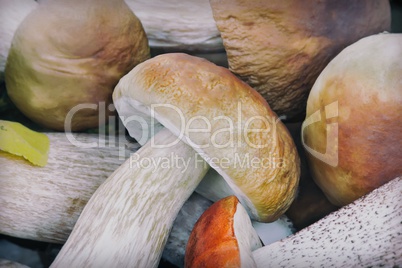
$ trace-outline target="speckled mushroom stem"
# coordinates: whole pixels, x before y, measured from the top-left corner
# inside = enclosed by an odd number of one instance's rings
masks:
[[[273,267],[317,267],[321,265],[328,267],[396,267],[402,263],[402,226],[401,222],[402,206],[402,177],[399,177],[352,203],[329,215],[323,219],[292,236],[254,251],[253,256],[257,266],[262,268]]]
[[[51,267],[157,267],[170,230],[177,213],[207,172],[209,166],[204,164],[194,150],[183,142],[179,142],[167,148],[154,148],[149,141],[139,151],[116,170],[97,190],[86,205],[69,238]],[[169,130],[164,129],[154,136],[155,144],[169,144],[177,139]],[[188,163],[195,162],[200,164],[184,166],[173,159],[182,159]],[[173,162],[167,163],[163,160],[172,155]],[[160,165],[154,164],[159,161]]]

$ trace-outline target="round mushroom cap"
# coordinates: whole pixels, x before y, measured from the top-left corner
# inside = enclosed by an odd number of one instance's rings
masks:
[[[314,85],[308,98],[306,119],[303,124],[303,129],[302,133],[309,162],[314,179],[332,203],[339,206],[346,205],[392,179],[402,174],[402,116],[402,34],[379,34],[364,38],[343,50],[339,55],[332,60],[320,75]]]
[[[119,79],[136,65],[149,57],[149,49],[146,36],[141,24],[123,0],[117,1],[85,1],[51,1],[47,0],[40,3],[36,9],[27,16],[17,29],[13,39],[6,65],[5,76],[7,90],[10,98],[21,112],[40,125],[57,130],[71,130],[81,130],[98,126],[103,118],[107,119],[115,111],[108,108],[112,101],[112,92]]]
[[[222,176],[253,218],[260,221],[273,221],[285,212],[294,198],[298,184],[300,170],[299,158],[293,140],[285,127],[271,110],[266,102],[257,92],[226,69],[203,59],[179,53],[171,53],[158,56],[141,63],[119,81],[113,94],[114,103],[118,112],[130,135],[143,144],[164,125],[181,140],[190,145],[213,168]]]
[[[361,0],[340,0],[336,1],[328,0],[319,1],[315,0],[302,1],[296,0],[271,0],[267,1],[255,0],[211,0],[211,7],[227,53],[230,69],[259,92],[268,102],[273,110],[280,116],[292,117],[305,111],[308,94],[315,80],[331,59],[337,55],[342,49],[365,36],[389,30],[391,21],[390,5],[388,0],[371,1]]]

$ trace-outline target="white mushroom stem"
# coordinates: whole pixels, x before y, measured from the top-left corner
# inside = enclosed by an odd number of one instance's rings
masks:
[[[50,141],[50,147],[47,166],[43,167],[34,166],[24,159],[4,152],[0,152],[0,233],[22,238],[50,242],[63,243],[67,238],[84,206],[95,191],[129,156],[132,151],[128,147],[136,144],[129,144],[124,136],[111,136],[107,138],[101,135],[89,134],[76,134],[68,139],[65,133],[46,133]]]
[[[402,226],[401,222],[402,212],[402,177],[399,177],[349,205],[344,207],[298,233],[283,240],[261,248],[252,253],[257,266],[262,268],[273,267],[317,267],[321,265],[340,267],[394,267],[402,264]]]
[[[200,158],[191,147],[181,142],[167,148],[153,148],[150,141],[138,151],[137,159],[130,158],[121,166],[101,185],[88,202],[80,216],[69,238],[51,267],[157,267],[170,230],[177,213],[207,172],[209,166],[202,163]],[[156,145],[169,144],[178,139],[169,130],[163,129],[153,137]],[[186,168],[182,162],[161,162],[173,154],[174,158],[190,162],[199,161],[200,165],[190,165]],[[159,161],[160,165],[153,165]]]
[[[168,1],[156,0],[151,1],[143,0],[125,0],[127,4],[138,17],[141,21],[143,25],[151,47],[209,51],[223,50],[222,40],[213,17],[211,8],[208,0],[190,0],[186,1],[172,0]]]
[[[241,263],[241,267],[256,267],[255,260],[254,262],[252,251],[262,247],[262,244],[257,234],[256,230],[252,227],[251,221],[247,212],[241,204],[242,203],[238,203],[237,206],[236,212],[233,219],[234,225],[234,232],[236,239],[237,237],[237,242],[239,246],[239,251]]]

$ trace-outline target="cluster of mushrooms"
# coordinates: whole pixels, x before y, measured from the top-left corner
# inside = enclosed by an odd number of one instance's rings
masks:
[[[369,1],[291,0],[272,1],[210,0],[173,1],[115,0],[0,0],[1,25],[0,72],[10,99],[25,116],[44,129],[50,140],[49,160],[45,167],[36,167],[21,158],[0,151],[0,233],[21,238],[65,244],[50,267],[157,267],[169,243],[184,241],[175,245],[182,256],[174,265],[188,267],[289,267],[402,265],[402,64],[402,34],[390,33],[390,5],[388,0]],[[117,114],[134,143],[126,138],[87,134],[85,130],[102,127]],[[270,245],[261,236],[274,231],[272,222],[279,223],[288,237]],[[333,212],[293,235],[285,214],[295,222],[305,222]],[[173,224],[183,229],[183,218],[177,218],[180,211],[194,220],[186,234],[171,233]],[[302,188],[308,183],[313,184],[320,197]],[[171,159],[165,167],[160,161]],[[310,175],[315,181],[305,182]],[[150,56],[157,50],[161,55]]]

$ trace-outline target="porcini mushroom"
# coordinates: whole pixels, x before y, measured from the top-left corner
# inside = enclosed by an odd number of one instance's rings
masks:
[[[330,201],[337,206],[343,206],[353,201],[392,179],[402,174],[402,116],[402,34],[390,34],[384,33],[364,38],[346,48],[336,57],[331,61],[317,79],[308,98],[306,118],[303,124],[303,139],[313,177],[316,182]]]
[[[128,160],[111,175],[98,189],[86,205],[69,238],[52,266],[115,266],[123,267],[135,265],[142,267],[153,267],[157,265],[171,225],[183,203],[196,187],[209,168],[200,155],[225,178],[252,217],[262,221],[272,221],[278,218],[289,206],[295,195],[299,176],[299,159],[293,142],[288,132],[260,95],[226,69],[215,65],[205,60],[183,54],[166,54],[151,59],[137,66],[119,82],[115,89],[113,96],[116,109],[132,136],[142,144],[152,137],[138,152],[137,157]],[[268,169],[256,163],[237,167],[233,161],[236,155],[241,159],[247,156],[258,159],[275,155],[286,163],[280,167]],[[187,166],[178,165],[173,161],[162,163],[164,157],[172,155],[176,159],[182,159],[191,164]],[[182,122],[190,124],[188,130],[198,128],[194,131],[186,131],[183,135],[179,132]],[[140,130],[139,125],[146,127],[150,123],[156,123],[149,128],[158,132],[153,136],[147,128]],[[230,143],[230,133],[237,138],[236,142]],[[232,119],[237,125],[228,131]],[[154,119],[165,126],[158,125]],[[161,163],[154,166],[150,163]]]
[[[391,20],[389,0],[371,1],[362,0],[354,1],[343,0],[334,2],[330,0],[319,1],[315,0],[304,1],[294,0],[272,0],[268,1],[254,0],[210,0],[214,18],[221,34],[228,57],[230,69],[263,95],[276,113],[290,117],[294,116],[304,111],[308,94],[315,80],[331,59],[337,55],[342,49],[363,37],[385,31],[389,31]]]
[[[252,225],[248,214],[235,196],[229,196],[215,203],[205,211],[195,225],[191,234],[186,248],[185,263],[185,267],[191,268],[202,267],[256,267],[252,254],[253,251],[261,247],[262,245],[258,236]]]
[[[51,129],[73,131],[96,127],[101,124],[100,120],[101,116],[113,114],[114,110],[109,108],[112,92],[119,79],[136,65],[149,57],[149,49],[145,33],[140,22],[123,0],[96,0],[84,1],[44,0],[22,22],[15,33],[7,60],[5,74],[7,91],[10,98],[20,111],[32,120],[41,125]],[[103,103],[105,110],[103,112],[100,107]]]
[[[0,17],[2,21],[0,24],[0,34],[1,38],[0,43],[0,81],[4,80],[4,72],[6,61],[12,41],[14,34],[17,29],[19,25],[32,10],[36,8],[38,4],[35,0],[0,0]]]

